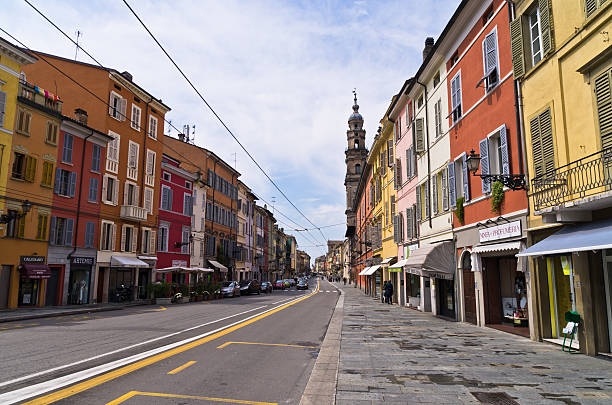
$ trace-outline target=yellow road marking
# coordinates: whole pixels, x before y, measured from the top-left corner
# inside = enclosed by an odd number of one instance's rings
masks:
[[[173,370],[167,373],[167,374],[172,375],[176,374],[185,369],[196,363],[196,361],[190,361],[181,366],[176,368]]]
[[[223,344],[217,347],[217,349],[221,349],[231,344],[237,344],[252,345],[273,346],[287,347],[306,348],[316,348],[316,346],[291,345],[289,344],[272,344],[268,343],[246,342],[235,342],[231,341]]]
[[[261,402],[244,400],[240,400],[221,398],[188,395],[172,394],[156,393],[132,391],[106,404],[107,405],[118,405],[133,397],[138,396],[161,397],[168,398],[191,399],[201,400],[215,402],[235,403],[239,404],[258,405],[278,405],[277,403]]]
[[[37,323],[33,323],[29,324],[7,324],[5,327],[4,325],[0,326],[0,330],[6,330],[20,328],[31,326],[35,326],[40,325]]]
[[[167,310],[167,308],[163,306],[159,306],[161,307],[158,309],[153,309],[153,311],[160,312],[158,311],[163,311]]]
[[[221,331],[175,348],[141,360],[131,364],[71,386],[43,396],[27,402],[26,405],[46,405],[74,395],[92,388],[137,370],[193,348],[226,335],[269,316],[298,303],[312,296],[312,294],[300,298],[295,301],[289,303]],[[317,291],[319,287],[317,283]]]

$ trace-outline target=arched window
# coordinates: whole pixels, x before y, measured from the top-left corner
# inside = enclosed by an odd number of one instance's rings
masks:
[[[354,141],[354,148],[357,149],[359,148],[359,141],[360,140],[356,139]]]
[[[462,262],[462,269],[465,270],[471,270],[472,266],[471,261],[471,253],[466,251],[463,255]]]
[[[361,166],[360,164],[356,164],[355,167],[355,172],[356,174],[360,174],[361,172]]]

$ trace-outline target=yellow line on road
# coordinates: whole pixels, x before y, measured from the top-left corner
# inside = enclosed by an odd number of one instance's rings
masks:
[[[159,306],[161,307],[158,309],[153,309],[153,311],[163,311],[167,310],[167,308],[163,306]]]
[[[231,344],[255,345],[270,346],[290,347],[303,348],[316,348],[316,346],[291,345],[289,344],[272,344],[268,343],[246,342],[227,342],[217,347],[217,349],[221,349]]]
[[[161,397],[166,398],[192,399],[215,402],[234,403],[240,404],[257,405],[278,405],[277,403],[261,402],[244,400],[240,400],[221,398],[188,395],[172,394],[156,393],[132,391],[106,404],[107,405],[117,405],[121,404],[127,400],[137,396]]]
[[[167,373],[167,374],[172,375],[176,374],[185,369],[196,363],[196,361],[190,361],[181,366],[176,368],[173,370]]]
[[[0,324],[0,330],[8,330],[13,329],[22,328],[30,326],[35,326],[40,325],[37,323],[33,323],[29,324],[8,324],[4,325]]]
[[[165,359],[226,335],[298,303],[312,296],[312,294],[303,297],[243,322],[213,334],[183,345],[133,363],[74,385],[43,396],[27,402],[26,405],[46,405],[69,397],[90,389],[107,382]],[[316,292],[319,287],[317,283],[317,288]]]

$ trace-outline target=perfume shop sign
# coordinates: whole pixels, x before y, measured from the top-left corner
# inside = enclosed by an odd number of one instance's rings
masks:
[[[486,242],[498,240],[521,235],[521,220],[495,226],[479,230],[479,238],[480,242]]]

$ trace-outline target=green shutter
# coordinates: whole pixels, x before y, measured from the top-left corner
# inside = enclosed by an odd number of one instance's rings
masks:
[[[552,30],[553,22],[551,17],[550,8],[550,0],[538,0],[539,9],[540,13],[540,19],[542,38],[542,53],[543,57],[550,53],[554,48],[554,42],[552,36]]]
[[[17,233],[18,238],[24,238],[25,232],[25,217],[26,216],[22,217],[17,220],[18,234]]]
[[[521,17],[518,17],[510,23],[511,45],[512,58],[514,79],[518,79],[524,76],[525,72],[525,65],[523,41],[522,28],[522,24]]]
[[[541,142],[541,138],[539,124],[539,117],[535,115],[530,121],[530,127],[532,150],[533,161],[534,171],[534,177],[538,177],[544,173],[542,155]]]
[[[597,109],[599,125],[599,129],[601,138],[602,149],[612,147],[612,69],[610,69],[596,77],[594,87]]]
[[[540,135],[541,139],[542,157],[543,168],[545,173],[549,173],[555,169],[554,146],[552,127],[552,118],[550,108],[549,108],[542,112],[539,116]]]

